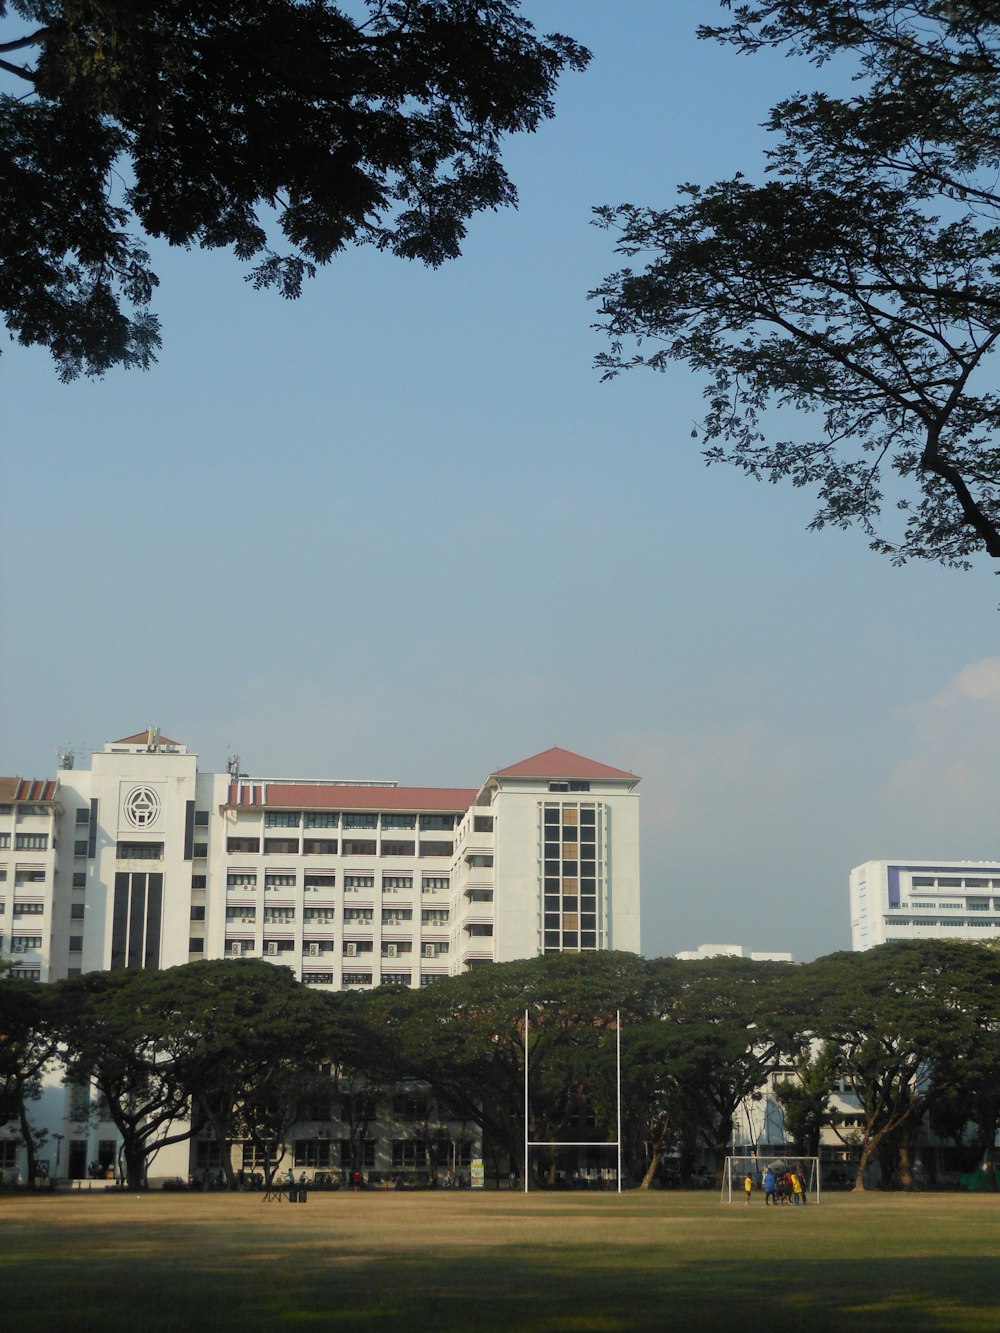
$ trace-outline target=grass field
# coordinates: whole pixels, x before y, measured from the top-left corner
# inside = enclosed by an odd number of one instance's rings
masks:
[[[809,1208],[721,1205],[714,1194],[587,1195],[316,1193],[305,1206],[261,1202],[259,1196],[85,1193],[52,1197],[0,1196],[0,1305],[12,1330],[91,1330],[154,1333],[170,1330],[367,1329],[444,1330],[827,1329],[979,1330],[1000,1331],[1000,1197],[954,1195],[831,1197]]]

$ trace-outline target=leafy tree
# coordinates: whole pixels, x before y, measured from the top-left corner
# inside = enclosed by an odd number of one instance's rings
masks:
[[[28,1185],[33,1186],[37,1176],[37,1156],[44,1142],[45,1131],[36,1128],[30,1115],[30,1104],[40,1096],[42,1076],[54,1060],[58,1042],[57,1034],[50,1019],[49,993],[40,986],[0,979],[0,1126],[16,1121],[26,1150]]]
[[[329,0],[218,0],[206,6],[165,0],[139,5],[116,0],[0,0],[0,18],[10,9],[24,24],[0,49],[0,66],[15,89],[0,96],[0,309],[19,343],[49,346],[62,378],[102,373],[115,364],[148,367],[161,338],[150,303],[157,282],[141,233],[179,246],[228,247],[251,266],[248,280],[294,298],[305,278],[350,244],[367,244],[435,266],[458,255],[470,216],[517,201],[499,154],[503,135],[533,130],[552,113],[554,86],[563,68],[584,69],[590,53],[558,33],[539,39],[511,0],[366,0],[367,15]]]
[[[713,1157],[719,1181],[737,1109],[746,1099],[758,1097],[767,1077],[784,1057],[796,1054],[803,1042],[804,1019],[798,1000],[798,973],[786,964],[764,963],[738,958],[721,957],[708,960],[684,962],[677,998],[664,1018],[670,1033],[663,1053],[674,1088],[674,1111],[683,1178],[688,1175],[695,1152],[700,1147]]]
[[[770,180],[758,185],[740,176],[704,187],[686,183],[674,208],[607,207],[596,210],[600,224],[618,230],[618,253],[645,266],[622,268],[595,292],[612,348],[597,359],[608,377],[639,364],[663,370],[671,361],[685,362],[706,376],[707,412],[699,432],[708,461],[727,461],[751,476],[813,488],[820,499],[811,527],[860,525],[873,548],[898,562],[920,556],[963,567],[979,551],[1000,557],[1000,400],[988,359],[1000,334],[999,202],[995,166],[1000,150],[1000,14],[981,0],[776,0],[735,6],[734,23],[701,32],[746,51],[775,46],[819,64],[836,56],[856,78],[851,98],[804,92],[777,103],[767,123],[777,142],[767,155]],[[781,436],[790,411],[792,434]]]
[[[161,1147],[188,1139],[202,1127],[199,1118],[192,1118],[189,1073],[191,1042],[187,1013],[177,1007],[171,971],[124,970],[90,974],[56,983],[54,998],[55,1016],[63,1046],[67,1080],[95,1084],[122,1139],[127,1185],[132,1190],[144,1188],[148,1161]]]
[[[910,1186],[907,1146],[924,1118],[958,1082],[965,1061],[973,1057],[980,1038],[980,1014],[984,998],[995,1013],[995,999],[984,997],[978,964],[986,951],[981,946],[960,941],[900,941],[860,953],[834,954],[810,966],[809,978],[816,997],[815,1033],[836,1047],[838,1070],[856,1096],[862,1121],[859,1131],[860,1155],[854,1189],[864,1190],[866,1169],[875,1154],[880,1158],[884,1182]]]

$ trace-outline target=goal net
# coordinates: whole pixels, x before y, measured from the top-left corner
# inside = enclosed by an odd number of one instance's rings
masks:
[[[774,1203],[787,1202],[793,1204],[819,1203],[821,1196],[820,1163],[818,1157],[787,1156],[779,1157],[733,1155],[726,1157],[723,1174],[721,1202],[745,1201],[746,1195],[745,1181],[748,1174],[752,1180],[751,1202],[765,1202],[765,1181],[769,1170],[775,1179],[775,1193],[772,1199]],[[799,1179],[801,1190],[795,1190],[794,1177]]]

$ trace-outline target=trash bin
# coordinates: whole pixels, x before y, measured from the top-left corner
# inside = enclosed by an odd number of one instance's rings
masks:
[[[289,1202],[294,1204],[298,1202],[299,1192],[298,1186],[290,1185],[288,1192]]]
[[[307,1186],[303,1183],[299,1188],[299,1196],[298,1201],[302,1204],[306,1204],[308,1195],[307,1192]]]

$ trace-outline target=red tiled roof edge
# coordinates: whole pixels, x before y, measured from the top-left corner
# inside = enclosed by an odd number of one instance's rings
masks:
[[[528,777],[558,779],[579,779],[598,778],[638,780],[637,775],[587,758],[559,747],[553,747],[496,772],[493,776],[504,777]]]

